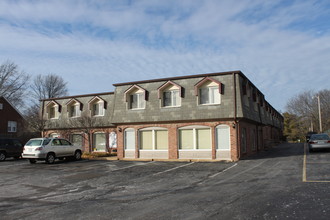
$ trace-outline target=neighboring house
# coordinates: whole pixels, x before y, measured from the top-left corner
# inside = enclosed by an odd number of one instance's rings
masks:
[[[0,137],[18,137],[20,133],[24,132],[23,130],[24,120],[23,116],[20,113],[6,98],[2,97],[0,97]]]
[[[264,96],[247,78],[241,71],[225,72],[167,78],[125,83],[113,84],[116,88],[114,93],[95,94],[43,100],[43,117],[48,121],[43,135],[50,136],[58,135],[69,138],[73,141],[84,145],[87,151],[108,151],[113,145],[113,140],[116,140],[118,159],[130,158],[153,159],[193,159],[226,160],[236,161],[241,158],[271,146],[281,140],[283,127],[283,117],[265,100]],[[93,143],[92,148],[88,148],[89,142]],[[83,129],[86,125],[89,124],[90,129]]]

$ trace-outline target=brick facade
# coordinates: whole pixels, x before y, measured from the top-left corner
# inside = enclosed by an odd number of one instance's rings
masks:
[[[109,133],[116,132],[117,138],[117,154],[119,159],[129,158],[140,159],[193,159],[226,160],[234,161],[270,147],[280,140],[283,123],[283,117],[265,100],[264,96],[242,72],[238,71],[206,74],[178,77],[115,84],[115,92],[43,100],[43,118],[47,120],[45,131],[43,135],[47,136],[55,132],[68,139],[72,133],[83,132],[85,151],[93,151],[93,140],[88,144],[87,133],[92,135],[96,132],[104,132],[106,136],[106,145],[109,149]],[[179,90],[179,105],[169,107],[164,105],[163,92],[167,88],[173,88]],[[219,101],[209,104],[201,103],[201,89],[210,85],[215,89],[215,94]],[[194,147],[180,149],[180,144],[185,136],[180,137],[179,133],[185,133],[181,130],[192,130],[187,132],[193,137]],[[100,101],[104,108],[102,115],[94,117],[92,111],[94,100]],[[160,137],[154,135],[162,130],[168,136],[161,136],[163,143],[167,143],[166,150],[156,148],[155,143]],[[71,103],[78,103],[81,111],[79,117],[70,117],[70,107]],[[136,144],[130,147],[125,146],[125,131],[128,127],[133,132],[134,138],[130,137],[129,141]],[[133,93],[139,95],[135,95],[141,101],[139,108],[131,109]],[[142,149],[144,137],[140,134],[149,135],[148,143],[154,147]],[[49,119],[50,107],[56,107],[56,118]],[[209,138],[201,136],[210,134]],[[222,142],[217,139],[224,138]]]
[[[0,136],[11,137],[18,137],[21,132],[23,132],[24,124],[24,119],[23,117],[18,111],[8,100],[3,97],[0,97]],[[9,131],[8,126],[8,122],[12,122],[16,123],[16,131]]]

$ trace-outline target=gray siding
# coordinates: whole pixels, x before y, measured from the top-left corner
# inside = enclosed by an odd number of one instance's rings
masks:
[[[65,128],[80,127],[82,123],[79,123],[79,120],[83,120],[83,117],[92,118],[91,124],[96,127],[110,126],[114,126],[110,121],[113,109],[114,96],[115,95],[111,94],[106,95],[99,95],[99,97],[106,101],[107,105],[104,111],[104,116],[91,117],[91,112],[87,103],[97,95],[95,95],[80,97],[78,96],[74,98],[83,104],[83,109],[81,113],[81,117],[75,118],[69,118],[68,106],[66,104],[73,98],[62,98],[54,99],[57,103],[61,105],[61,112],[58,119],[48,119],[47,110],[47,104],[51,102],[51,100],[45,101],[44,106],[44,113],[43,118],[47,120],[46,123],[46,129],[51,129],[58,128],[56,129]]]
[[[125,100],[125,91],[135,84],[127,85],[117,86],[115,90],[115,103],[114,112],[112,120],[113,123],[135,123],[140,122],[175,121],[198,120],[217,119],[234,118],[234,92],[233,75],[219,75],[209,77],[219,81],[224,85],[224,94],[221,95],[221,105],[199,105],[197,96],[195,94],[195,89],[194,85],[205,78],[203,77],[182,79],[171,81],[185,88],[184,89],[184,96],[181,101],[181,106],[177,107],[167,108],[161,107],[161,99],[158,98],[158,88],[161,86],[168,81],[149,82],[137,84],[139,86],[148,91],[148,98],[145,109],[139,110],[132,110],[128,109],[128,104]]]

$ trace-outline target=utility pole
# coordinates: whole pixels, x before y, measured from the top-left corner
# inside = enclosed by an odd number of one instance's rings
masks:
[[[320,133],[322,133],[322,127],[321,112],[320,97],[321,96],[317,95],[318,104],[319,118],[319,123]]]

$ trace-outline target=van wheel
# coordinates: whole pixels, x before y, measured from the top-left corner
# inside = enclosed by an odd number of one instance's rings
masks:
[[[36,160],[34,159],[29,159],[30,164],[35,164],[36,162]]]
[[[55,155],[53,153],[49,153],[48,155],[47,153],[46,159],[46,163],[51,164],[53,164],[55,161]]]
[[[77,150],[74,155],[74,159],[77,160],[81,160],[82,153],[80,152],[82,151]]]
[[[0,161],[4,161],[6,158],[6,153],[4,152],[0,152]]]

